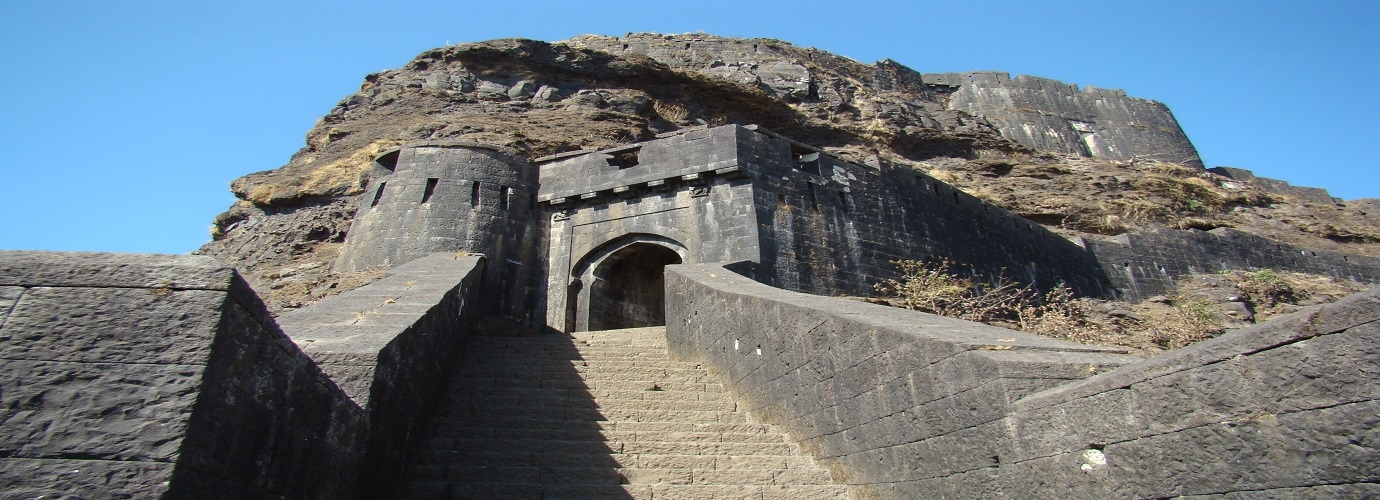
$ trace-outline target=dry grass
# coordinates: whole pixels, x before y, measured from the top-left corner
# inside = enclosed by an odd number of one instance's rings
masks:
[[[1005,280],[989,286],[952,273],[949,262],[896,261],[903,277],[878,284],[876,288],[883,296],[880,302],[899,307],[1021,330],[1030,333],[1080,343],[1124,347],[1135,355],[1147,356],[1197,343],[1224,334],[1231,319],[1214,302],[1195,296],[1171,296],[1166,300],[1133,304],[1125,302],[1075,297],[1070,289],[1060,285],[1042,294],[1029,287]],[[1263,270],[1254,272],[1239,271],[1226,274],[1230,294],[1244,297],[1247,307],[1255,312],[1253,321],[1257,322],[1298,310],[1301,306],[1329,302],[1368,288],[1363,284],[1324,276]]]
[[[653,108],[657,115],[667,121],[678,124],[685,122],[689,116],[689,110],[683,105],[678,103],[658,100],[653,100]]]
[[[258,205],[270,205],[285,199],[303,196],[351,195],[360,194],[367,182],[367,176],[374,159],[383,151],[400,145],[404,141],[393,139],[381,139],[370,143],[366,146],[350,153],[347,157],[312,169],[300,176],[285,183],[261,184],[251,187],[245,199]]]

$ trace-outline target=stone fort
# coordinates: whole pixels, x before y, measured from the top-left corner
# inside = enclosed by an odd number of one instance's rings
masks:
[[[51,496],[107,498],[684,498],[731,495],[755,498],[1336,497],[1361,498],[1380,494],[1380,402],[1372,379],[1380,361],[1380,297],[1374,290],[1144,361],[1117,351],[839,298],[868,293],[898,259],[946,259],[981,280],[1006,275],[1042,288],[1064,283],[1082,295],[1136,299],[1169,291],[1176,275],[1236,269],[1291,269],[1372,282],[1380,280],[1380,259],[1298,248],[1230,230],[1141,232],[1106,241],[1070,240],[916,171],[877,160],[855,165],[758,126],[695,127],[622,147],[528,159],[500,147],[464,142],[413,142],[378,156],[335,270],[392,269],[377,282],[274,319],[237,273],[207,257],[0,252],[0,349],[2,353],[0,483],[8,498]],[[481,336],[497,323],[521,325],[533,336]],[[755,437],[709,445],[698,439],[777,435],[776,449]],[[693,389],[723,394],[650,404]],[[671,365],[637,365],[647,346]],[[1075,127],[1069,147],[1100,147]],[[595,365],[633,370],[599,380]],[[516,428],[515,421],[546,422],[547,428]]]

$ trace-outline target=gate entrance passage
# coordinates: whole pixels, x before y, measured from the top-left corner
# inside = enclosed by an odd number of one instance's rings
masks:
[[[674,251],[661,245],[649,243],[635,243],[613,253],[594,271],[595,280],[590,287],[590,330],[604,330],[651,326],[665,325],[664,266],[682,263],[681,257]]]
[[[613,244],[591,253],[585,260],[580,278],[570,291],[570,331],[587,331],[659,326],[665,325],[664,266],[684,263],[683,250],[674,242],[633,237]]]

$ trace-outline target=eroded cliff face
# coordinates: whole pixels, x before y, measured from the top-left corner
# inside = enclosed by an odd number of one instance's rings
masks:
[[[1119,103],[1113,92],[1084,108],[1029,114],[1019,99],[1006,106],[966,96],[1012,86],[994,79],[987,89],[966,86],[963,76],[924,75],[889,60],[867,65],[826,52],[768,39],[735,39],[701,35],[631,34],[625,37],[583,36],[557,43],[524,40],[499,40],[445,47],[424,52],[400,69],[367,75],[358,92],[344,99],[307,134],[305,147],[280,168],[246,175],[231,184],[238,201],[214,221],[213,241],[200,250],[241,270],[276,312],[349,288],[378,274],[334,275],[329,272],[357,207],[357,197],[371,174],[372,159],[390,147],[419,140],[471,141],[501,146],[532,158],[568,151],[603,148],[650,139],[657,134],[700,124],[758,124],[856,163],[885,162],[914,167],[1066,234],[1096,236],[1154,227],[1234,227],[1291,243],[1379,256],[1380,220],[1360,205],[1309,204],[1203,171],[1195,153],[1167,111],[1136,122],[1137,110],[1101,113],[1096,102]],[[1173,144],[1174,158],[1148,157],[1132,146],[1107,147],[1113,143]],[[1013,133],[1039,125],[1056,131],[1055,136]],[[1027,101],[1039,97],[1025,85],[1018,93]],[[1141,136],[1123,123],[1145,124]],[[1153,111],[1159,103],[1136,100]]]

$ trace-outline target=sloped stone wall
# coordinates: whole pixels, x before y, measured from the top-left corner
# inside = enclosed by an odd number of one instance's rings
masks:
[[[191,256],[37,252],[0,252],[0,493],[1,498],[386,498],[402,479],[405,447],[415,442],[419,427],[442,399],[451,361],[474,318],[483,266],[479,257],[456,258],[453,254],[401,267],[378,283],[326,301],[292,319],[294,338],[286,336],[242,278],[212,258]]]
[[[1119,355],[1109,349],[1055,341],[1004,329],[842,299],[806,295],[767,287],[718,265],[668,266],[667,333],[671,357],[704,363],[756,418],[776,424],[863,494],[892,498],[1136,498],[1186,495],[1333,496],[1360,498],[1376,495],[1380,469],[1376,392],[1369,379],[1380,367],[1380,288],[1148,360]],[[749,273],[744,263],[732,268]]]
[[[280,332],[252,291],[237,274],[210,258],[189,256],[31,252],[0,252],[0,412],[0,489],[13,497],[148,498],[164,495],[175,498],[347,497],[366,416]]]
[[[1114,160],[1153,159],[1202,168],[1203,164],[1196,150],[1166,105],[1156,101],[1131,97],[1121,90],[1079,86],[1045,78],[1023,75],[1012,78],[1005,72],[924,74],[922,80],[933,88],[950,89],[948,108],[986,119],[1006,138],[1032,148]]]
[[[1309,249],[1286,244],[1227,228],[1220,228],[1209,231],[1191,230],[1158,230],[1126,234],[1104,240],[1086,240],[1085,246],[1103,269],[1117,295],[1133,301],[1174,291],[1176,277],[1191,274],[1210,274],[1230,270],[1249,270],[1272,269],[1318,274],[1368,283],[1380,283],[1380,258]]]
[[[360,498],[392,498],[406,474],[407,453],[418,444],[426,424],[444,402],[450,375],[464,340],[473,334],[476,320],[485,313],[480,292],[485,268],[484,258],[442,253],[429,255],[396,267],[380,280],[303,309],[282,316],[277,320],[304,354],[319,366],[368,416],[367,436],[358,481]]]

